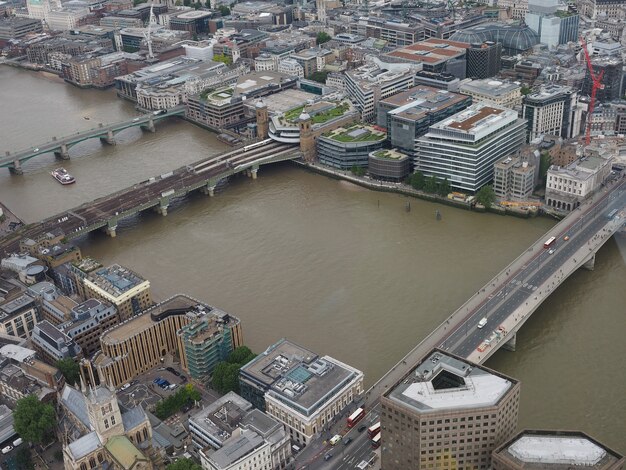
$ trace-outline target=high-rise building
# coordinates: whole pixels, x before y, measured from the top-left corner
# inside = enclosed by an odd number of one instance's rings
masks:
[[[570,42],[576,42],[578,38],[579,15],[568,10],[560,8],[560,4],[559,0],[529,0],[528,5],[529,10],[526,16],[526,23],[539,37],[540,43],[544,44],[551,48],[556,48],[556,46]]]
[[[543,135],[555,135],[565,138],[575,137],[580,134],[582,109],[578,104],[578,92],[571,87],[555,84],[549,84],[541,87],[523,98],[523,117],[527,122],[527,133],[529,142]]]
[[[381,397],[381,466],[386,470],[408,470],[453,468],[489,469],[491,464],[491,452],[513,435],[517,425],[519,405],[520,383],[514,379],[440,350],[433,350],[423,358],[411,372],[404,376]]]
[[[617,57],[598,56],[591,58],[592,65],[596,76],[603,72],[602,83],[603,87],[597,90],[596,97],[597,102],[605,102],[619,99],[622,95],[623,60]],[[592,81],[588,69],[586,69],[586,74],[583,83],[582,94],[590,96],[592,88]]]
[[[501,68],[502,44],[491,41],[486,41],[480,44],[471,44],[467,51],[467,69],[466,74],[467,78],[483,79],[495,76],[499,72]]]
[[[523,430],[495,450],[492,455],[493,470],[553,470],[583,468],[587,470],[622,470],[626,464],[625,457],[580,431]]]
[[[301,444],[308,444],[315,435],[329,428],[334,417],[341,413],[343,409],[358,398],[363,391],[363,372],[328,356],[321,357],[310,351],[283,338],[240,369],[240,385],[241,395],[256,407],[266,412],[286,425],[292,440]]]
[[[428,133],[417,140],[417,156],[415,162],[415,171],[420,171],[426,176],[447,179],[452,187],[459,190],[474,193],[493,179],[493,166],[496,161],[519,150],[525,139],[526,122],[518,117],[517,112],[506,108],[478,103],[430,127]]]

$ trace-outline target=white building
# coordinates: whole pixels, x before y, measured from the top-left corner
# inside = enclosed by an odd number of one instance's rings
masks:
[[[48,13],[53,9],[61,9],[61,0],[27,0],[26,4],[28,12],[28,15],[30,18],[43,20],[46,19]]]
[[[398,64],[398,70],[389,70],[383,71],[377,64],[369,63],[353,71],[346,72],[345,77],[345,89],[346,91],[357,108],[361,113],[363,121],[370,121],[375,119],[377,106],[378,101],[414,86],[415,82],[415,70],[406,64]]]
[[[185,50],[185,55],[190,58],[197,59],[203,61],[211,61],[213,58],[213,47],[216,41],[212,39],[205,41],[198,41],[194,43],[184,44],[183,47]]]
[[[472,80],[463,82],[459,89],[460,93],[471,96],[474,103],[480,102],[493,104],[504,107],[513,109],[522,104],[521,84],[508,81],[501,81],[490,79],[482,79],[480,80]]]
[[[428,133],[417,140],[417,156],[414,169],[421,172],[428,177],[447,178],[453,188],[474,193],[493,179],[494,163],[500,159],[517,152],[525,141],[525,121],[519,118],[517,112],[505,108],[478,103],[430,127]]]
[[[294,59],[288,58],[280,61],[278,65],[278,72],[283,73],[287,75],[301,77],[299,78],[304,78],[304,68]]]
[[[50,30],[61,31],[68,31],[74,29],[79,25],[81,20],[89,15],[90,13],[88,9],[55,9],[47,12],[45,20]]]
[[[552,165],[547,172],[546,192],[545,197],[547,205],[561,210],[570,211],[579,206],[582,201],[599,188],[610,172],[614,157],[610,149],[600,149],[586,148],[587,155],[564,167]]]
[[[265,54],[261,54],[254,59],[254,66],[256,71],[277,71],[277,63],[271,55],[263,53]]]
[[[578,92],[570,87],[554,84],[550,84],[541,87],[523,98],[523,117],[527,122],[528,142],[532,141],[543,135],[556,135],[566,138],[576,137],[580,133],[581,125],[582,107],[578,105]]]
[[[363,391],[363,372],[327,356],[321,357],[309,350],[283,339],[258,356],[240,370],[240,386],[242,395],[258,407],[265,409],[268,414],[285,424],[292,440],[300,444],[308,444],[316,434],[321,433],[328,429],[334,418],[359,398]]]
[[[189,418],[189,427],[193,443],[199,452],[205,469],[224,470],[233,470],[237,469],[254,470],[274,469],[285,468],[291,461],[291,453],[290,440],[283,424],[259,410],[254,408],[251,403],[232,391]]]
[[[494,177],[493,188],[497,197],[503,200],[510,201],[527,201],[532,194],[535,184],[535,166],[530,162],[519,157],[513,157],[509,156],[494,165]]]

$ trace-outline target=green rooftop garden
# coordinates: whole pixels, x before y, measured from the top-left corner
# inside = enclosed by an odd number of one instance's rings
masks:
[[[284,114],[285,121],[286,120],[292,122],[296,120],[302,113],[303,109],[304,111],[304,106],[301,106],[288,111]]]
[[[205,101],[210,100],[214,100],[218,101],[226,99],[232,97],[234,92],[234,88],[230,87],[231,88],[225,88],[216,90],[212,88],[208,88],[204,90],[200,93],[200,98]]]
[[[310,112],[312,124],[321,124],[342,116],[347,111],[351,108],[348,102],[343,102],[333,107],[319,112],[311,111]],[[283,116],[284,120],[291,123],[295,122],[303,112],[308,112],[305,105],[286,111]]]
[[[348,128],[339,128],[324,134],[324,136],[340,142],[377,142],[385,139],[387,135],[368,126],[360,126],[352,126]]]

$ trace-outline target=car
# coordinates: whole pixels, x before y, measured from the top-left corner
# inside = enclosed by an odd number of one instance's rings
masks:
[[[570,238],[567,234],[563,239],[564,241],[568,241]]]
[[[366,430],[367,428],[367,426],[366,425],[362,425],[358,427],[358,432],[360,433]]]
[[[13,451],[13,446],[9,445],[2,449],[2,453],[5,454],[9,453],[12,449]]]
[[[550,249],[548,252],[549,255],[550,253],[550,255],[554,253],[555,251],[554,249]]]
[[[138,384],[140,382],[137,380],[132,380],[130,383],[131,386]]]
[[[327,461],[331,458],[332,458],[333,454],[331,453],[326,453],[324,456],[324,460]]]
[[[345,445],[349,445],[352,441],[353,439],[351,437],[347,437],[343,439],[343,444]]]
[[[154,384],[158,384],[162,379],[159,377],[158,377],[154,379],[153,382]]]
[[[37,152],[41,149],[38,148],[34,148],[34,152]]]
[[[134,117],[133,122],[135,122],[139,121],[139,118],[135,118]]]
[[[127,384],[122,385],[120,389],[122,391],[123,391],[129,388],[132,385],[129,383],[125,383]]]

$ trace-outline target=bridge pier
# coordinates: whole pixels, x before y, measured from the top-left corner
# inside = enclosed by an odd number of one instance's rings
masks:
[[[23,169],[22,169],[20,160],[15,160],[12,165],[13,166],[9,166],[9,169],[12,174],[18,175],[22,175],[23,173]]]
[[[592,271],[593,271],[595,266],[595,261],[596,255],[594,252],[591,257],[585,261],[585,262],[582,267],[587,270]]]
[[[112,238],[114,238],[116,237],[116,233],[117,225],[113,225],[115,226],[108,226],[104,227],[104,230],[107,235]]]
[[[59,150],[54,152],[55,156],[56,157],[62,160],[68,160],[70,159],[69,150],[67,144],[62,144],[59,148]]]
[[[140,128],[143,130],[148,131],[153,133],[156,131],[154,123],[154,121],[151,117],[150,120],[146,123],[141,125]]]
[[[513,353],[516,349],[516,334],[514,334],[506,343],[502,345],[502,348],[509,351],[513,351]]]
[[[215,186],[213,185],[207,184],[207,185],[201,188],[201,192],[206,195],[213,197],[215,196]]]
[[[109,145],[115,145],[116,143],[114,138],[114,134],[112,130],[108,130],[106,136],[101,136],[100,138],[101,142],[105,143]]]
[[[253,168],[251,171],[251,176],[253,180],[257,179],[258,168]]]
[[[167,212],[169,204],[169,200],[167,199],[161,199],[160,203],[154,207],[155,212],[163,216],[167,216]]]

